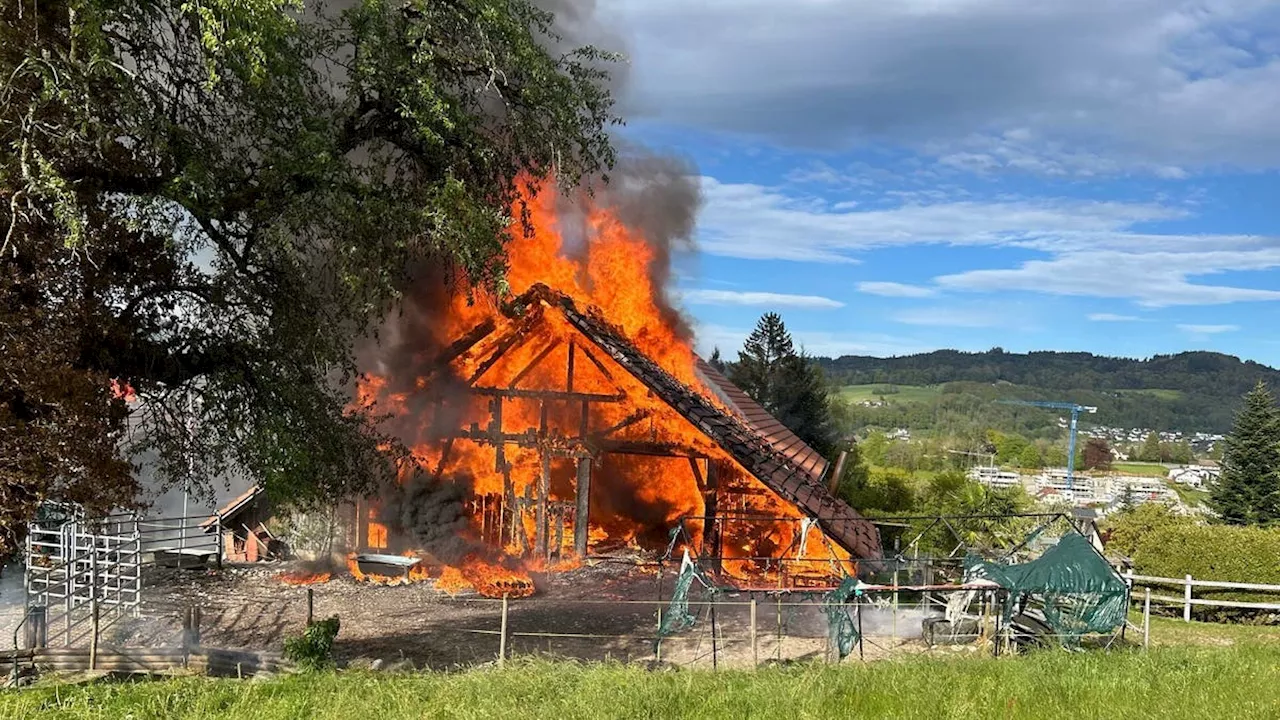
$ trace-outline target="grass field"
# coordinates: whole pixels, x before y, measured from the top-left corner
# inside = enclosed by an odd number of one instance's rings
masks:
[[[1186,623],[1172,618],[1151,618],[1152,649],[1070,653],[1058,650],[997,659],[971,656],[933,657],[837,666],[814,664],[746,671],[651,671],[635,666],[520,661],[503,670],[491,668],[455,673],[382,674],[346,672],[255,681],[217,680],[193,677],[154,681],[44,684],[28,691],[0,691],[0,718],[176,720],[238,720],[454,718],[734,718],[749,717],[832,718],[1047,718],[1072,717],[1177,718],[1272,718],[1280,716],[1280,627]],[[1140,626],[1141,615],[1133,612],[1131,622]]]
[[[1181,399],[1184,395],[1183,391],[1168,389],[1134,389],[1130,390],[1118,390],[1114,392],[1124,395],[1146,395],[1155,397],[1162,400],[1175,401]]]
[[[838,393],[840,399],[853,403],[883,399],[891,403],[910,403],[931,401],[939,395],[942,386],[921,386],[876,384],[852,385],[843,386]]]
[[[150,682],[50,686],[0,694],[0,717],[25,718],[171,720],[338,718],[685,718],[785,717],[790,718],[1054,718],[1077,717],[1171,718],[1273,718],[1280,714],[1280,645],[1250,644],[1228,648],[1186,647],[1079,653],[1048,651],[1025,657],[925,659],[831,666],[818,664],[754,671],[647,671],[641,667],[540,662],[518,663],[506,670],[479,670],[454,674],[392,674],[350,673],[298,676],[255,682],[190,678]]]
[[[1112,471],[1129,475],[1157,477],[1166,478],[1168,474],[1169,467],[1158,463],[1130,462],[1118,462],[1112,464]]]

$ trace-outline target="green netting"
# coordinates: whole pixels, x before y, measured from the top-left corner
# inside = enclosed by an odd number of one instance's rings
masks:
[[[1009,592],[1009,601],[1004,603],[1003,622],[1008,626],[1015,607],[1021,605],[1021,600],[1035,600],[1042,606],[1046,622],[1066,645],[1076,645],[1084,634],[1114,632],[1126,620],[1127,586],[1114,570],[1079,533],[1069,532],[1038,558],[1022,564],[1003,564],[986,561],[971,555],[965,560],[965,583],[983,579],[994,582]]]
[[[828,630],[831,646],[838,653],[838,658],[842,660],[851,653],[859,638],[859,634],[847,604],[851,596],[861,597],[863,593],[862,585],[855,577],[847,576],[835,590],[825,596],[823,600],[823,610],[828,620]]]
[[[671,601],[664,614],[658,632],[659,639],[693,628],[697,618],[688,611],[688,595],[695,579],[713,595],[718,589],[706,578],[690,557],[687,549],[683,556],[680,572],[677,577]]]

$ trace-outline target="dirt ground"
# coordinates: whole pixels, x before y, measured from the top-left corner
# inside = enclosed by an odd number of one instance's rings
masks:
[[[594,562],[570,571],[534,575],[536,594],[508,601],[508,657],[545,654],[588,661],[612,660],[692,666],[745,667],[754,663],[789,662],[826,657],[828,624],[817,596],[757,593],[755,645],[751,643],[751,593],[718,594],[713,614],[709,605],[690,604],[697,618],[694,626],[664,640],[654,654],[659,609],[665,613],[672,594],[675,567],[664,570],[660,578],[653,566],[642,566],[633,559]],[[336,572],[330,581],[312,586],[315,618],[337,615],[342,625],[334,647],[339,663],[348,666],[451,669],[495,662],[498,652],[503,602],[468,592],[452,595],[436,590],[431,581],[389,587],[358,583],[344,572]],[[264,563],[205,570],[152,569],[146,578],[145,600],[140,616],[115,619],[103,633],[104,645],[175,645],[180,642],[182,613],[192,605],[201,607],[201,639],[204,646],[279,651],[286,636],[302,631],[307,617],[307,588],[285,584],[276,576],[290,566]],[[925,649],[918,641],[892,637],[885,616],[867,629],[860,657],[868,660]],[[910,618],[903,614],[899,635],[913,635]],[[702,601],[707,596],[695,591],[689,600]],[[849,660],[856,661],[860,654],[856,647]]]

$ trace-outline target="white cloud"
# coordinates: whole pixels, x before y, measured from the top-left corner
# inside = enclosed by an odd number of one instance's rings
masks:
[[[1105,249],[1078,250],[1058,254],[1050,259],[1024,262],[1018,268],[973,270],[934,278],[936,283],[950,289],[980,291],[1024,291],[1063,295],[1131,299],[1145,307],[1224,304],[1233,302],[1280,300],[1280,291],[1219,285],[1191,283],[1189,277],[1229,271],[1258,270],[1280,267],[1280,247],[1258,247],[1251,249],[1204,250],[1206,237],[1150,236],[1145,239],[1149,247],[1166,249],[1144,251],[1126,251]],[[1244,248],[1250,246],[1252,238],[1227,236],[1216,240],[1225,248]],[[1180,245],[1190,249],[1185,252],[1174,252]]]
[[[888,297],[919,298],[932,296],[936,294],[936,290],[932,288],[895,282],[879,281],[867,281],[857,283],[857,289],[863,293]]]
[[[677,292],[678,296],[686,303],[696,305],[718,305],[780,307],[817,309],[836,308],[844,307],[844,303],[830,298],[820,296],[746,291],[736,291],[705,289],[691,289]]]
[[[999,306],[936,306],[932,307],[909,309],[896,312],[890,315],[890,319],[901,324],[940,327],[977,328],[1009,328],[1015,326],[1023,326],[1027,323],[1022,315],[1008,307]]]
[[[1131,322],[1141,320],[1137,316],[1108,313],[1092,313],[1087,316],[1087,319],[1094,322]]]
[[[1276,238],[1240,235],[1159,234],[1140,231],[1145,224],[1190,218],[1188,209],[1153,203],[1085,201],[1059,198],[906,202],[895,206],[840,209],[825,200],[752,184],[731,184],[703,178],[704,206],[699,219],[699,249],[706,254],[750,259],[845,263],[858,262],[857,253],[890,246],[931,245],[1004,247],[1038,251],[1047,257],[1022,262],[1016,267],[967,270],[936,277],[934,283],[944,289],[984,292],[1018,291],[1133,300],[1143,306],[1203,305],[1280,299],[1280,291],[1191,281],[1223,272],[1265,270],[1280,267],[1280,242]],[[870,292],[913,292],[901,284],[872,286]]]
[[[1254,168],[1280,166],[1280,92],[1280,59],[1276,52],[1280,18],[1274,3],[1259,0],[1082,0],[1078,2],[983,0],[881,2],[874,0],[709,0],[693,4],[680,0],[619,0],[600,9],[605,20],[629,33],[631,59],[626,114],[718,131],[766,137],[783,143],[824,147],[883,140],[933,151],[947,165],[987,171],[1002,167],[1052,175],[1092,175],[1136,171],[1177,178],[1191,167],[1231,164]]]
[[[708,254],[741,258],[850,263],[858,261],[850,254],[873,248],[927,243],[959,245],[1018,245],[1037,248],[1096,242],[1098,237],[1115,237],[1140,223],[1185,218],[1187,210],[1148,203],[1129,203],[1057,199],[1043,200],[1014,199],[999,201],[906,202],[892,208],[842,209],[813,196],[795,195],[759,185],[723,183],[712,177],[702,178],[704,204],[699,216],[699,249]]]
[[[1182,331],[1194,335],[1213,335],[1232,332],[1239,330],[1239,326],[1228,324],[1180,324],[1176,327]]]

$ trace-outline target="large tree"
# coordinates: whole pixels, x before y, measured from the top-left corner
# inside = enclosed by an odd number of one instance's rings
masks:
[[[826,380],[822,371],[813,360],[803,353],[798,353],[780,315],[770,312],[761,317],[756,327],[744,343],[737,362],[729,368],[731,380],[809,445],[825,455],[830,454],[835,446],[835,432]]]
[[[1261,383],[1245,395],[1233,429],[1225,440],[1221,476],[1211,489],[1210,504],[1224,522],[1231,524],[1266,524],[1280,520],[1280,412],[1272,395],[1265,385]]]
[[[355,342],[392,307],[418,267],[446,268],[434,275],[503,288],[504,248],[521,181],[535,186],[552,173],[569,185],[606,170],[614,161],[606,129],[615,120],[602,63],[610,58],[591,48],[565,50],[553,31],[553,18],[524,0],[362,0],[327,6],[291,0],[44,0],[0,5],[0,366],[0,481],[7,527],[19,522],[33,503],[57,493],[110,505],[131,494],[129,469],[115,449],[125,424],[123,405],[108,392],[111,378],[130,383],[143,400],[145,433],[166,477],[191,473],[195,482],[235,469],[299,497],[322,497],[375,481],[387,469],[374,449],[382,440],[363,414],[346,411]],[[87,485],[119,488],[120,492],[75,491]]]
[[[1106,439],[1098,437],[1091,437],[1086,440],[1083,451],[1083,459],[1082,468],[1088,470],[1110,470],[1112,466],[1112,454],[1110,446]]]

